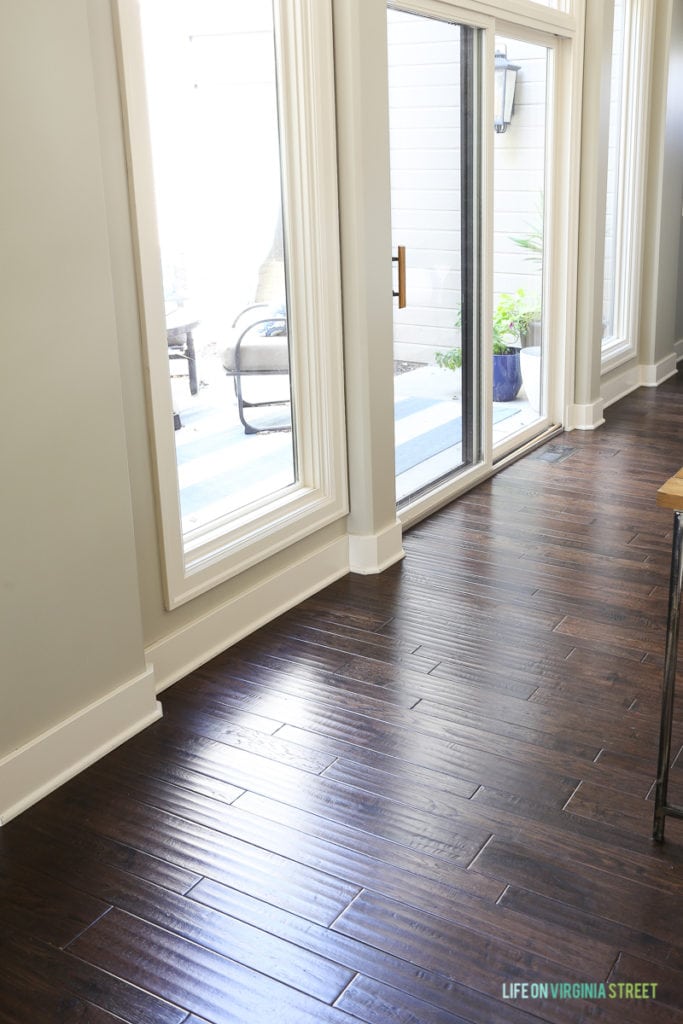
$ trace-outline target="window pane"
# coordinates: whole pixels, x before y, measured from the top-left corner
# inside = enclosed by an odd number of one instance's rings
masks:
[[[141,0],[143,41],[173,403],[182,525],[184,536],[297,482],[291,415],[291,391],[273,15],[271,0],[252,0],[247,4],[227,4],[221,0]]]
[[[462,54],[468,36],[461,26],[420,15],[388,10],[388,41],[392,230],[394,247],[406,246],[408,300],[405,309],[394,308],[394,367],[396,492],[401,504],[463,467],[468,458],[467,438],[470,431],[468,400],[463,391],[461,324],[462,295],[461,258],[463,213],[461,143],[463,115]]]
[[[548,413],[546,396],[543,392],[547,343],[543,322],[543,303],[545,216],[546,149],[548,70],[548,49],[538,44],[496,37],[497,62],[504,66],[506,61],[518,70],[511,121],[504,131],[498,129],[494,136],[493,371],[494,408],[493,445],[505,444],[509,438],[543,418]]]
[[[611,73],[606,215],[605,228],[604,280],[603,301],[603,340],[607,341],[617,335],[619,329],[616,323],[616,292],[621,158],[624,66],[624,51],[626,0],[615,0],[612,51],[612,69]]]

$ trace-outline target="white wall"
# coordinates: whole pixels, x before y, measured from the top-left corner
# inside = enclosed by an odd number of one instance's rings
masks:
[[[70,770],[72,762],[91,759],[114,739],[157,715],[153,680],[145,665],[118,352],[86,8],[84,0],[29,0],[3,4],[0,14],[0,121],[3,127],[3,158],[0,162],[0,222],[2,226],[3,333],[6,369],[2,375],[2,558],[0,562],[0,619],[2,663],[0,686],[0,821]]]
[[[394,314],[394,350],[396,358],[432,362],[436,351],[451,348],[457,336],[454,325],[460,298],[460,55],[459,28],[448,23],[393,11],[388,11],[388,46],[391,170],[391,209],[393,246],[406,245],[408,306]]]
[[[548,57],[546,48],[512,39],[496,41],[496,47],[505,46],[509,62],[519,66],[512,122],[506,132],[494,135],[494,242],[493,247],[494,301],[502,293],[512,293],[521,288],[530,299],[542,299],[542,274],[540,264],[512,240],[543,229],[546,166],[545,159]]]

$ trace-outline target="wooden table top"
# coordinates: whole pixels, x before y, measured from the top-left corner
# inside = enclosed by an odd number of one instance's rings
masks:
[[[670,478],[661,486],[657,492],[657,504],[663,507],[675,510],[683,510],[683,469],[680,469],[674,476]]]

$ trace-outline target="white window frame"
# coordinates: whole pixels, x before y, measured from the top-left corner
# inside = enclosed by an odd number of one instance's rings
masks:
[[[601,370],[604,374],[637,356],[645,223],[646,183],[648,147],[643,140],[647,139],[650,81],[654,26],[654,8],[652,0],[628,0],[625,13],[621,124],[618,175],[614,317],[614,329],[612,335],[601,342]],[[611,50],[612,38],[607,41]]]
[[[348,514],[342,344],[341,295],[331,0],[274,0],[284,209],[288,274],[288,309],[297,483],[186,536],[182,534],[160,257],[155,207],[149,124],[145,94],[142,40],[138,0],[115,0],[121,83],[125,121],[133,229],[136,250],[140,313],[163,559],[167,608],[174,608]]]

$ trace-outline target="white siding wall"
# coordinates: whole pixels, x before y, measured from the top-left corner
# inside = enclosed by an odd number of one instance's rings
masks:
[[[541,272],[537,260],[530,258],[526,250],[515,244],[512,239],[542,228],[544,192],[547,55],[545,48],[510,40],[498,40],[507,48],[508,61],[519,66],[512,123],[506,132],[494,135],[494,302],[500,294],[523,288],[530,298],[541,294]]]
[[[394,246],[406,245],[408,308],[394,313],[395,358],[433,362],[436,351],[445,351],[459,341],[455,323],[460,297],[460,102],[459,29],[455,26],[435,20],[389,11],[389,92],[391,135],[392,230]],[[496,136],[494,269],[496,293],[525,288],[529,294],[540,294],[540,272],[510,240],[510,235],[523,235],[535,225],[542,205],[546,67],[545,50],[510,41],[508,59],[523,66],[519,73],[513,122],[507,133]]]
[[[391,145],[392,227],[393,245],[406,245],[408,306],[394,315],[395,358],[432,362],[436,351],[451,348],[456,336],[454,323],[460,298],[460,142],[460,53],[459,28],[450,24],[397,12],[389,12],[389,82]]]

